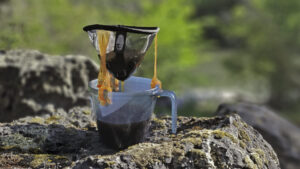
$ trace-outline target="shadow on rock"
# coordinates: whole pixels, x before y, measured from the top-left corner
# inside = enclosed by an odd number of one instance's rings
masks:
[[[11,125],[1,126],[0,131],[0,150],[3,152],[30,153],[39,154],[64,154],[85,156],[98,154],[99,155],[114,153],[114,151],[106,147],[101,141],[99,135],[97,131],[81,130],[73,128],[72,127],[68,128],[62,125],[52,124],[48,126],[34,123],[29,123],[31,124],[17,125],[9,126]]]

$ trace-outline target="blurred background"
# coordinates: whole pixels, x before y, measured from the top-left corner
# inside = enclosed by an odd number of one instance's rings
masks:
[[[40,50],[42,52],[58,55],[73,54],[79,54],[89,56],[98,62],[96,52],[90,43],[87,34],[82,30],[83,26],[91,24],[118,24],[140,26],[157,26],[161,28],[158,37],[158,76],[163,84],[163,88],[175,91],[179,97],[180,115],[193,116],[211,116],[221,102],[232,102],[243,101],[266,105],[279,113],[299,126],[300,120],[300,0],[264,0],[177,0],[129,0],[125,1],[115,0],[88,1],[70,0],[29,0],[25,1],[13,0],[0,0],[0,50],[6,50],[23,48]],[[154,46],[153,44],[137,73],[140,76],[151,78],[153,74]]]

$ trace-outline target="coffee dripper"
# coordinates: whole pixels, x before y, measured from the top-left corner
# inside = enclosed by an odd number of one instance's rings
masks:
[[[147,51],[151,45],[154,38],[159,29],[158,27],[137,27],[133,26],[113,25],[89,25],[84,27],[83,30],[87,32],[90,39],[93,45],[98,52],[100,49],[97,39],[97,31],[100,30],[110,31],[109,41],[108,45],[106,49],[106,67],[110,73],[112,73],[114,77],[122,81],[126,80],[135,70],[141,63]]]
[[[122,91],[110,91],[111,99],[110,104],[103,105],[99,103],[98,86],[99,81],[95,80],[89,82],[89,91],[91,98],[92,111],[96,116],[98,130],[101,138],[108,146],[119,149],[125,148],[129,146],[143,141],[147,133],[150,123],[150,119],[154,109],[157,98],[162,97],[167,97],[171,100],[172,106],[172,133],[176,134],[177,110],[177,106],[175,92],[163,90],[158,87],[151,88],[151,79],[140,77],[131,76],[132,74],[141,63],[154,38],[159,30],[159,27],[142,27],[113,25],[90,25],[83,28],[87,33],[94,47],[99,51],[101,47],[98,42],[99,38],[97,32],[102,30],[109,31],[109,35],[107,39],[106,56],[106,64],[104,65],[113,77],[124,82]]]

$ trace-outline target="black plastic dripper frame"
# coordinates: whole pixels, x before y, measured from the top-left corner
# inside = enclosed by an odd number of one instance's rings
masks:
[[[147,51],[151,45],[154,38],[159,29],[158,27],[138,27],[134,26],[112,25],[101,25],[95,24],[97,25],[89,25],[84,27],[83,30],[87,32],[95,48],[99,51],[99,48],[97,36],[97,30],[103,30],[110,31],[110,36],[106,54],[106,66],[109,72],[113,74],[113,76],[119,80],[123,81],[127,79],[136,69],[141,63]]]

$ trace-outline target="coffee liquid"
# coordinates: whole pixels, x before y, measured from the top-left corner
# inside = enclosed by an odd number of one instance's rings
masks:
[[[131,49],[126,49],[124,52],[120,53],[116,53],[113,51],[106,54],[107,58],[106,59],[106,66],[110,73],[117,79],[121,81],[123,81],[130,77],[130,76],[136,69],[141,63],[142,59],[143,60],[145,53],[140,53],[139,51]]]
[[[106,145],[112,148],[117,149],[123,149],[128,147],[128,146],[136,144],[141,142],[145,139],[150,123],[150,119],[147,119],[149,120],[134,123],[124,124],[116,124],[108,123],[98,120],[97,121],[98,130],[101,138]]]

